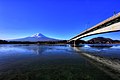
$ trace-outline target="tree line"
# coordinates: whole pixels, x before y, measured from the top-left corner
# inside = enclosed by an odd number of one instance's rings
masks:
[[[38,41],[34,42],[28,41],[12,41],[0,40],[0,44],[66,44],[67,42],[67,40],[63,40],[51,41]]]

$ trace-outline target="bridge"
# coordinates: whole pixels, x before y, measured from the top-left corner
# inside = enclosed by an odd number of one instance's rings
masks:
[[[116,14],[111,17],[107,19],[102,22],[101,22],[98,24],[88,29],[74,37],[69,40],[68,42],[74,41],[74,44],[75,46],[76,44],[75,40],[76,41],[82,38],[93,35],[105,33],[113,32],[120,31],[120,13]]]

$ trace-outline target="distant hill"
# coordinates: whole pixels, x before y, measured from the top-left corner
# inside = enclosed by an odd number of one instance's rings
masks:
[[[4,40],[0,40],[0,44],[3,44],[8,42]]]
[[[92,44],[107,44],[120,43],[120,41],[118,40],[113,40],[109,38],[99,37],[95,38],[94,38],[87,41],[87,43]]]
[[[33,42],[40,41],[55,41],[59,39],[56,39],[47,37],[44,35],[40,33],[36,33],[38,34],[35,34],[29,37],[22,38],[9,40],[10,41],[29,41]]]

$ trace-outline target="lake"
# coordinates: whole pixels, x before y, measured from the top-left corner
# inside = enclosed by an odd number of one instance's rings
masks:
[[[112,47],[106,48],[90,47],[87,45],[86,45],[82,47],[71,47],[68,45],[46,45],[28,44],[0,44],[0,80],[112,80],[117,79],[117,78],[106,70],[106,68],[102,68],[101,65],[100,65],[81,54],[81,53],[85,53],[94,55],[106,58],[115,59],[120,59],[120,45],[113,45]]]

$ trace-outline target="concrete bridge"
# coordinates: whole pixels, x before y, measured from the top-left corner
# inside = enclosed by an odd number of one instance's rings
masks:
[[[68,42],[74,41],[74,46],[76,44],[75,41],[88,36],[99,34],[108,33],[113,32],[120,31],[120,13],[117,14],[111,17],[96,25],[88,29],[74,37],[69,40]]]

